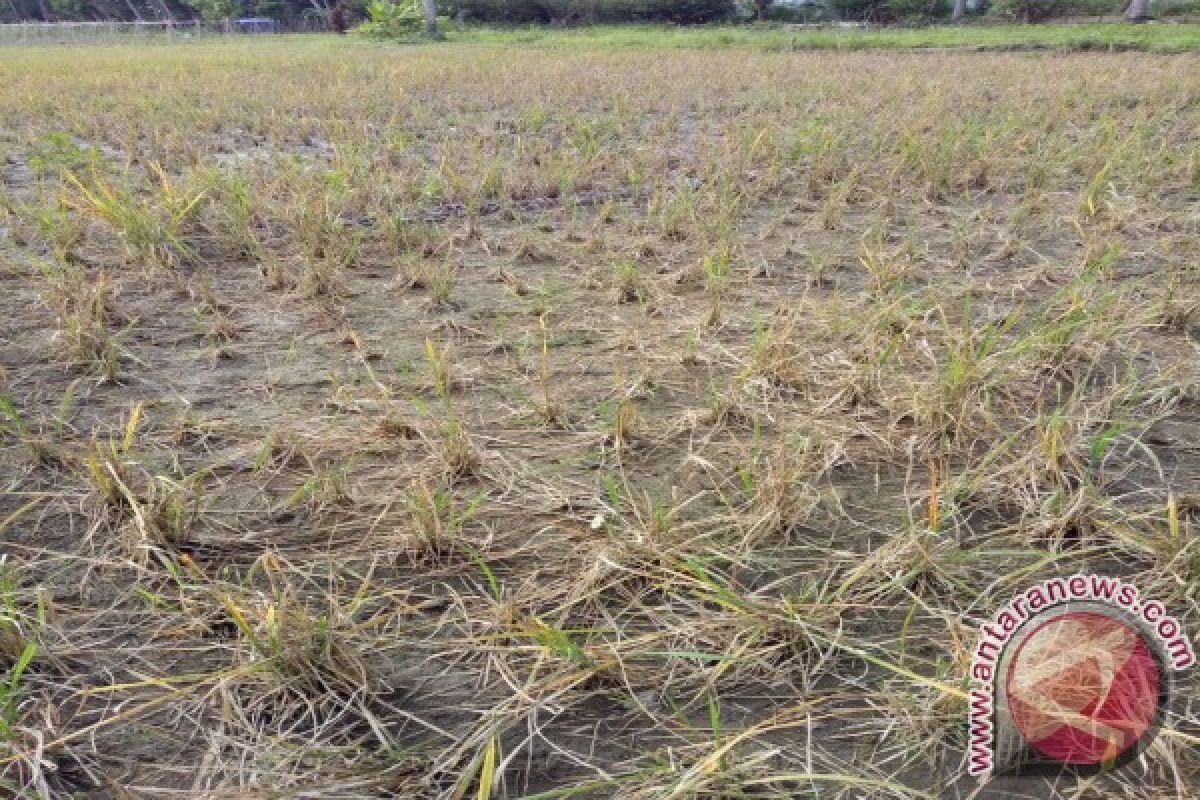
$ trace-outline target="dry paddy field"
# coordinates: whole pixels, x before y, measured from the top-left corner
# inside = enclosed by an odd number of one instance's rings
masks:
[[[623,798],[1194,797],[1200,774],[1196,678],[1182,676],[1166,729],[1141,761],[1108,776],[980,784],[965,775],[967,669],[979,622],[1033,581],[1085,569],[1120,575],[1163,600],[1190,631],[1200,630],[1200,67],[1196,57],[1140,54],[769,53],[466,46],[382,47],[319,39],[271,42],[10,50],[0,54],[0,762],[0,795],[19,797]]]

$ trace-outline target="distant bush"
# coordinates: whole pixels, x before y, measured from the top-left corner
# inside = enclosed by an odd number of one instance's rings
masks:
[[[886,24],[905,21],[910,22],[918,22],[949,17],[952,11],[952,0],[831,0],[832,9],[842,19],[852,21],[862,21],[881,24]]]
[[[549,23],[579,24],[597,22],[670,22],[680,24],[699,24],[733,18],[736,0],[447,0],[442,5],[450,15],[461,16],[470,21],[510,24]]]
[[[771,21],[789,23],[803,23],[827,21],[834,17],[832,7],[826,2],[811,2],[802,4],[790,4],[774,3],[767,9],[767,19]]]
[[[1034,23],[1061,17],[1119,15],[1122,11],[1122,3],[1118,0],[993,0],[989,10],[993,15],[1008,19]]]
[[[1173,2],[1168,2],[1164,4],[1152,4],[1152,13],[1157,16],[1163,17],[1180,16],[1200,16],[1200,0],[1176,0]]]
[[[356,28],[355,32],[365,35],[391,38],[409,36],[419,31],[424,23],[423,11],[418,7],[418,0],[400,0],[395,3],[390,0],[370,0],[366,7],[367,21]]]
[[[1123,13],[1124,7],[1120,0],[1064,0],[1062,7],[1062,16],[1092,16],[1119,15]]]

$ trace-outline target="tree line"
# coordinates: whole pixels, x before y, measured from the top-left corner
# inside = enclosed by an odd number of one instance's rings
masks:
[[[306,17],[317,17],[327,21],[335,2],[324,0],[0,0],[0,22],[119,21],[221,20],[244,16],[264,16],[285,22],[298,21]]]
[[[806,3],[789,0],[427,0],[436,3],[438,14],[471,22],[520,25],[531,24],[575,24],[633,22],[697,24],[754,20],[817,21],[824,19],[860,20],[883,24],[960,18],[968,13],[985,13],[1033,23],[1061,16],[1125,13],[1134,18],[1148,14],[1148,0],[977,0],[969,4],[966,0],[810,0]],[[333,19],[347,19],[353,24],[372,16],[372,6],[410,6],[424,17],[424,0],[205,0],[0,0],[0,22],[35,21],[122,21],[223,20],[247,16],[270,17],[286,25],[308,19],[327,24]],[[340,8],[340,17],[334,17],[334,8]]]

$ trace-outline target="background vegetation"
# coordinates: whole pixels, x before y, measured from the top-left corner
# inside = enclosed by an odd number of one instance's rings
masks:
[[[836,19],[869,21],[879,23],[918,23],[949,19],[953,0],[830,0],[806,6],[751,0],[439,0],[439,12],[449,18],[476,23],[511,26],[535,24],[576,25],[607,23],[668,23],[684,25],[749,22],[759,17],[780,22],[798,22]],[[191,19],[220,20],[244,16],[268,16],[286,23],[308,18],[327,20],[336,0],[6,0],[0,6],[0,21],[141,20]],[[985,15],[1000,20],[1040,21],[1059,17],[1120,15],[1124,0],[983,0],[974,16]],[[1152,13],[1161,16],[1198,13],[1198,0],[1157,0]],[[368,17],[369,0],[344,0],[352,22]]]
[[[568,28],[535,27],[525,28],[490,26],[447,27],[447,37],[458,42],[559,49],[583,46],[623,49],[745,49],[765,51],[814,50],[848,50],[957,49],[981,51],[1011,51],[1015,50],[1187,52],[1200,50],[1200,24],[1142,25],[1100,23],[1060,25],[1020,25],[1016,24],[900,27],[896,26],[867,29],[827,27],[803,29],[749,26],[655,26],[603,25]]]

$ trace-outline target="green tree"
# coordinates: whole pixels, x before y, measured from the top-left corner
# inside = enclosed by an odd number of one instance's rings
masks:
[[[993,5],[993,11],[999,15],[1028,23],[1041,22],[1061,14],[1065,5],[1063,0],[996,0]]]
[[[409,36],[420,30],[422,23],[422,13],[417,6],[417,0],[403,0],[396,2],[389,0],[371,0],[366,7],[367,21],[357,28],[356,32],[370,36],[387,37],[400,37]]]
[[[226,21],[238,16],[241,11],[240,3],[236,0],[188,0],[202,20],[211,21]]]
[[[48,0],[49,7],[55,19],[72,20],[82,18],[84,13],[85,0]]]

